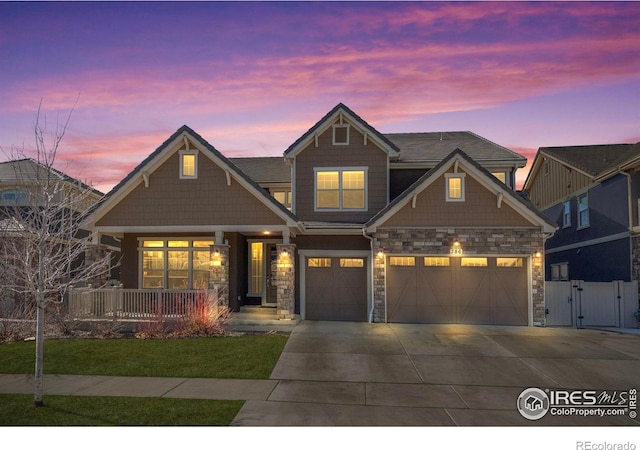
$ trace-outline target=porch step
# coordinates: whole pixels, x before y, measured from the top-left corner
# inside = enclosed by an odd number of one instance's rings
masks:
[[[276,307],[265,307],[257,305],[248,305],[240,307],[240,313],[255,314],[270,316],[276,316]]]
[[[227,329],[235,331],[252,332],[266,332],[270,331],[283,332],[291,332],[300,320],[299,315],[290,320],[280,320],[276,319],[276,312],[273,308],[273,313],[257,312],[242,312],[242,307],[240,312],[233,313],[226,327]]]

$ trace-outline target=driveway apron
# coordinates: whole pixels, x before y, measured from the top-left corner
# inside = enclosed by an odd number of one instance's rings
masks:
[[[235,419],[232,425],[257,426],[502,426],[552,425],[581,426],[640,425],[627,416],[606,417],[546,416],[536,421],[527,420],[515,409],[518,396],[525,388],[622,389],[639,388],[637,376],[640,371],[640,337],[595,330],[453,325],[372,324],[367,323],[302,321],[295,328],[270,378],[277,384],[267,399],[247,401]]]

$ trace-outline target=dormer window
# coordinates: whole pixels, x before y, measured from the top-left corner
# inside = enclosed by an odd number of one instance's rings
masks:
[[[333,145],[348,145],[350,136],[350,125],[346,124],[333,124]]]
[[[197,179],[197,152],[193,151],[180,151],[180,179]]]
[[[461,173],[449,173],[445,174],[446,186],[446,202],[465,202],[465,174]]]

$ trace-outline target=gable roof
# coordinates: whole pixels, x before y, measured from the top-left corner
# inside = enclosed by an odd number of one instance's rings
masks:
[[[229,158],[229,160],[242,170],[248,176],[254,181],[258,183],[291,183],[291,168],[283,157],[242,157],[240,158]]]
[[[398,156],[399,150],[394,143],[370,125],[363,119],[345,105],[341,103],[339,103],[313,126],[284,151],[285,158],[293,158],[296,154],[302,150],[318,135],[325,131],[338,118],[342,115],[364,134],[373,140],[382,150],[386,152],[389,156],[394,158]]]
[[[151,173],[164,162],[167,157],[173,154],[182,146],[178,145],[187,138],[201,151],[242,185],[259,200],[284,221],[289,226],[296,226],[297,220],[291,212],[278,202],[247,175],[197,133],[184,124],[135,168],[103,198],[101,202],[95,206],[91,212],[95,223],[129,193],[135,187],[142,182],[143,176]]]
[[[555,231],[556,225],[544,216],[527,201],[511,189],[506,186],[460,149],[455,149],[435,167],[426,173],[373,217],[365,225],[368,232],[375,232],[376,228],[385,222],[392,216],[411,201],[413,197],[421,192],[442,175],[453,165],[458,164],[468,173],[497,196],[502,195],[503,200],[534,225],[542,227],[545,232],[550,233]]]
[[[640,157],[640,142],[635,144],[619,144],[549,147],[540,147],[535,158],[523,189],[527,189],[539,170],[546,157],[554,159],[578,171],[595,180],[601,178]]]
[[[0,182],[24,183],[31,181],[36,181],[41,174],[45,171],[50,170],[53,175],[60,180],[72,185],[82,190],[88,191],[97,196],[101,197],[105,194],[78,179],[72,177],[54,168],[49,168],[42,164],[31,158],[22,159],[0,162]]]
[[[526,158],[508,149],[469,131],[459,131],[455,132],[394,133],[384,135],[400,149],[400,153],[397,163],[423,163],[427,165],[436,165],[448,156],[454,149],[461,149],[476,162],[487,165],[495,164],[522,167],[526,166]]]

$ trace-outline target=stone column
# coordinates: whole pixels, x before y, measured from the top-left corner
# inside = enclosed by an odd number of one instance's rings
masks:
[[[217,295],[217,302],[218,306],[229,307],[229,254],[230,246],[227,244],[217,244],[210,246],[210,263],[211,267],[210,272],[209,289],[214,291]]]
[[[385,271],[386,257],[385,250],[378,239],[374,239],[373,268],[373,308],[373,322],[377,322],[381,323],[385,322],[386,318],[385,304],[386,300],[385,296],[386,288]]]
[[[291,244],[276,244],[277,250],[277,319],[292,319],[294,316],[295,300],[295,245]]]

